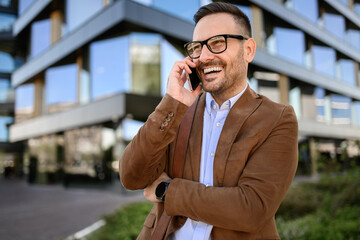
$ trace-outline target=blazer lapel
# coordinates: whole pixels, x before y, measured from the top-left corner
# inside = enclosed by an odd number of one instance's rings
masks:
[[[203,93],[200,98],[198,104],[195,114],[194,119],[192,126],[191,133],[189,139],[189,145],[186,158],[186,162],[188,159],[188,163],[190,163],[191,172],[192,176],[187,176],[188,179],[192,179],[194,181],[199,181],[200,170],[201,152],[202,140],[203,124],[203,120],[205,105],[205,95],[207,95]]]
[[[214,186],[222,186],[225,172],[226,165],[229,153],[233,143],[240,130],[242,126],[246,120],[256,109],[260,105],[262,101],[254,91],[248,86],[243,94],[231,109],[228,115],[219,139],[216,151],[214,162],[213,172],[214,176]]]

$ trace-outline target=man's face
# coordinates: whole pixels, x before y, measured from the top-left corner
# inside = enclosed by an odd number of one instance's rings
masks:
[[[211,93],[214,97],[218,96],[227,99],[235,95],[243,89],[246,85],[247,67],[248,63],[243,51],[248,51],[244,45],[245,40],[240,40],[232,38],[227,38],[227,50],[219,54],[215,54],[209,51],[206,45],[204,44],[200,57],[193,60],[197,65],[198,74],[202,82],[204,90]],[[194,30],[193,37],[193,41],[202,41],[219,34],[233,34],[242,35],[246,37],[240,27],[236,25],[232,15],[225,13],[216,13],[203,17],[197,24]]]

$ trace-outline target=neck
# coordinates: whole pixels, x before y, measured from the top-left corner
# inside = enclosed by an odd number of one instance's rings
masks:
[[[237,88],[231,89],[229,89],[233,91],[226,92],[228,93],[220,92],[221,93],[215,92],[211,92],[211,94],[217,104],[221,107],[223,103],[241,92],[246,88],[247,84],[247,82],[244,83],[246,84],[240,84],[242,85]]]

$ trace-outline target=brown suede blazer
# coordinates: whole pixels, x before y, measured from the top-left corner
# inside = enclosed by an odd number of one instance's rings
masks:
[[[292,107],[272,102],[267,98],[257,94],[249,87],[231,109],[228,115],[219,140],[214,161],[214,187],[207,187],[199,182],[200,163],[205,93],[201,96],[196,110],[185,161],[183,179],[173,179],[168,188],[164,204],[155,204],[145,221],[143,229],[137,239],[149,239],[152,232],[163,210],[170,216],[174,216],[169,225],[165,239],[184,224],[188,217],[194,220],[204,222],[214,226],[211,235],[212,240],[225,239],[280,239],[275,224],[275,214],[289,187],[296,171],[298,156],[298,129],[297,120]],[[174,143],[179,125],[188,107],[166,94],[160,103],[133,140],[126,148],[120,161],[120,166],[119,170],[122,183],[127,189],[142,189],[154,182],[164,170],[171,178],[174,152]],[[165,119],[170,119],[166,127],[161,127]]]

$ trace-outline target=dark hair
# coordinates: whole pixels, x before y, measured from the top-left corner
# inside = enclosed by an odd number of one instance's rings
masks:
[[[244,28],[245,32],[243,33],[252,38],[252,32],[250,22],[247,16],[237,7],[229,3],[221,2],[214,2],[207,5],[202,6],[196,13],[193,18],[196,25],[203,17],[204,17],[211,14],[220,13],[226,13],[231,14],[238,25]]]

